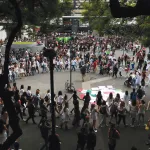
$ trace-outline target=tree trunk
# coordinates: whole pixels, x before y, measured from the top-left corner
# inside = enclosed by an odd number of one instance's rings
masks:
[[[9,72],[8,68],[9,62],[9,58],[11,46],[18,31],[20,31],[22,26],[22,18],[21,11],[18,4],[16,0],[9,0],[10,4],[11,3],[15,10],[15,14],[18,22],[17,26],[13,29],[9,36],[5,51],[4,71],[4,73],[0,78],[0,97],[3,99],[4,105],[5,108],[8,113],[9,117],[9,124],[12,129],[13,132],[1,146],[0,144],[0,149],[3,150],[8,150],[8,149],[16,140],[18,138],[22,135],[22,131],[19,125],[19,119],[16,113],[14,105],[11,99],[11,97],[13,94],[14,93],[5,88],[6,84],[8,87],[9,83],[8,76]]]

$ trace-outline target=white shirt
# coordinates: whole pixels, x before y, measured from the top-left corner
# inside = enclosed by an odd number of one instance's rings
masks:
[[[68,64],[68,61],[65,61],[65,64]]]
[[[53,59],[53,64],[56,64],[56,59]]]
[[[20,93],[20,95],[21,97],[24,92],[24,89],[21,89],[19,93]]]
[[[60,65],[63,65],[63,63],[64,62],[60,61]]]
[[[95,107],[91,112],[91,116],[92,120],[97,120],[97,113]]]
[[[40,65],[39,61],[36,61],[36,66],[39,67]]]
[[[9,71],[9,75],[11,76],[12,75],[12,71],[10,69]]]
[[[33,93],[29,90],[27,90],[26,94],[29,96],[33,95],[31,94]]]
[[[76,61],[75,60],[71,60],[73,61],[71,62],[74,67],[76,65]]]
[[[17,67],[15,67],[14,70],[17,74],[19,72],[19,68]]]
[[[62,103],[63,101],[63,96],[61,95],[59,96],[57,101],[59,102],[57,103]]]
[[[61,62],[57,61],[57,65],[60,65],[60,63]]]
[[[148,78],[150,81],[150,74],[149,72]]]
[[[48,93],[44,96],[46,97],[47,96],[51,104],[51,93]]]
[[[119,67],[119,72],[123,71],[124,69],[121,67]]]

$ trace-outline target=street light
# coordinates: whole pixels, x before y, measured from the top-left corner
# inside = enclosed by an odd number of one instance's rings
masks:
[[[56,139],[58,139],[58,135],[57,137],[55,129],[56,125],[55,112],[55,108],[54,93],[54,71],[53,73],[54,68],[53,61],[54,57],[56,57],[56,53],[54,49],[50,48],[52,49],[46,49],[45,47],[43,54],[45,57],[49,58],[50,62],[50,67],[49,65],[50,73],[50,78],[51,94],[51,111],[52,127],[52,133],[49,139],[51,141],[49,141],[51,146],[50,147],[49,149],[52,150],[56,150],[56,148],[56,146],[57,148],[59,144],[60,146],[59,140]],[[57,150],[61,150],[59,149],[57,149]]]
[[[73,44],[71,41],[74,39],[72,35],[70,41],[70,84],[69,87],[68,92],[72,93],[74,89],[72,89],[72,70],[71,65],[72,67],[71,62],[71,61],[73,58],[72,44]]]
[[[73,54],[72,49],[71,43],[72,44],[70,40],[70,85],[69,89],[70,87],[69,92],[73,92],[72,88],[71,90],[72,86],[72,70],[71,65],[72,67],[71,62]]]

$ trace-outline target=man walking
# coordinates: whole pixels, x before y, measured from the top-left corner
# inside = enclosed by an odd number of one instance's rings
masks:
[[[27,107],[28,108],[28,112],[29,116],[26,121],[27,124],[30,118],[31,119],[32,117],[33,124],[37,124],[36,123],[34,119],[35,108],[32,102],[32,99],[30,97],[29,102],[29,103]]]
[[[83,65],[80,70],[81,72],[82,78],[82,82],[84,82],[84,79],[86,75],[86,67],[87,66]]]

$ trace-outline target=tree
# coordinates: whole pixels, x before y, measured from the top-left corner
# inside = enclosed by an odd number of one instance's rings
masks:
[[[63,0],[63,2],[60,2],[59,0],[58,6],[56,12],[55,20],[54,18],[52,21],[52,23],[50,23],[51,18],[47,18],[45,21],[40,24],[41,28],[41,30],[40,28],[41,33],[48,34],[46,33],[54,31],[61,27],[61,25],[60,25],[62,21],[63,20],[60,20],[61,17],[67,15],[71,15],[71,11],[73,7],[72,2],[71,0]]]
[[[0,149],[3,150],[8,150],[8,149],[15,141],[18,138],[22,135],[22,131],[19,125],[19,119],[16,113],[13,102],[12,103],[11,97],[13,94],[13,92],[9,90],[9,83],[8,76],[9,72],[8,68],[9,62],[9,57],[11,46],[17,33],[20,31],[23,25],[23,20],[25,23],[36,24],[38,19],[39,20],[44,19],[48,17],[53,19],[56,15],[56,10],[58,7],[58,1],[50,0],[1,0],[0,3],[0,19],[3,20],[7,20],[7,21],[12,23],[13,28],[8,38],[8,41],[6,45],[5,54],[4,69],[3,73],[0,77],[0,97],[3,99],[5,108],[8,113],[9,117],[9,121],[10,127],[11,127],[13,132],[12,133],[2,145],[0,145]]]
[[[150,47],[150,16],[146,16],[141,19],[139,17],[137,20],[138,25],[139,23],[139,28],[142,32],[141,38],[140,38],[143,45],[147,47]]]
[[[130,34],[132,30],[130,29],[132,28],[129,24],[128,26],[128,22],[132,20],[132,19],[113,18],[110,11],[108,3],[104,1],[98,0],[93,0],[89,2],[91,3],[85,3],[84,2],[83,7],[85,10],[83,13],[84,17],[83,21],[84,21],[88,20],[92,29],[93,29],[98,31],[100,35],[115,35],[124,36]],[[122,2],[121,4],[123,4]]]
[[[116,18],[123,18],[130,17],[134,17],[142,15],[150,15],[150,1],[148,0],[138,0],[135,6],[134,7],[132,6],[121,6],[119,0],[110,0],[110,7],[112,16]]]
[[[84,9],[83,13],[82,13],[84,17],[82,21],[84,21],[82,22],[88,21],[90,25],[92,28],[93,29],[98,31],[100,35],[103,35],[105,30],[109,25],[111,21],[111,17],[112,18],[110,13],[108,3],[105,2],[100,0],[93,0],[88,3],[87,2],[83,3],[83,9]]]

